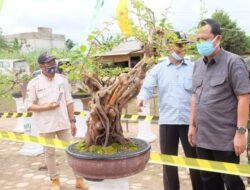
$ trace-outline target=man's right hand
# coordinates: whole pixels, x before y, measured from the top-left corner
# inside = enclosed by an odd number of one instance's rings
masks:
[[[60,105],[60,104],[56,102],[52,102],[48,104],[47,105],[48,110],[53,110],[59,107]]]
[[[39,112],[47,111],[56,109],[57,108],[61,105],[56,102],[52,102],[50,103],[40,105],[34,104],[32,104],[29,108],[28,106],[28,111]]]
[[[194,147],[196,146],[195,141],[195,136],[196,130],[194,125],[190,125],[189,127],[188,136],[188,140],[191,146]]]
[[[141,100],[143,99],[139,100],[138,98],[137,102],[136,107],[137,112],[142,112],[142,108],[145,104],[145,100]]]

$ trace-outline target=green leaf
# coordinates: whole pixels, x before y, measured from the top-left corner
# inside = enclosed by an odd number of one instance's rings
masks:
[[[90,40],[92,40],[96,37],[93,35],[89,35],[88,38]]]
[[[87,49],[87,47],[85,45],[81,45],[80,48],[80,50],[83,54]]]

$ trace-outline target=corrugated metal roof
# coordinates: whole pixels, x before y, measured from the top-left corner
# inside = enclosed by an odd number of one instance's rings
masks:
[[[102,53],[104,54],[99,54],[96,56],[101,56],[103,57],[108,56],[123,55],[127,55],[133,52],[136,52],[142,50],[141,45],[141,43],[135,40],[130,40],[132,41],[128,41],[119,45],[120,46],[114,47],[110,52]]]

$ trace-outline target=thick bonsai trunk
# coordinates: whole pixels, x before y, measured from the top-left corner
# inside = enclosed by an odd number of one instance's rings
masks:
[[[139,91],[147,70],[146,66],[145,59],[142,59],[130,72],[125,74],[121,74],[114,82],[114,83],[107,87],[103,87],[96,79],[91,77],[92,76],[85,75],[85,80],[84,82],[89,88],[92,91],[93,95],[92,101],[90,103],[90,116],[87,122],[88,129],[87,133],[85,137],[85,142],[88,147],[94,144],[97,145],[107,146],[115,142],[123,145],[127,145],[129,141],[124,137],[121,122],[121,117],[122,109],[126,103],[137,95]]]
[[[121,118],[122,108],[133,98],[139,93],[142,83],[142,81],[145,77],[145,75],[150,66],[155,62],[155,56],[157,56],[157,53],[153,47],[153,42],[155,31],[154,29],[149,31],[148,42],[144,47],[144,57],[129,73],[125,73],[116,78],[113,83],[108,86],[102,84],[96,79],[91,76],[84,74],[84,83],[89,89],[89,91],[94,95],[90,103],[90,116],[87,122],[88,129],[85,138],[85,142],[87,147],[94,145],[108,146],[112,143],[118,143],[126,146],[130,141],[124,137],[121,122]]]

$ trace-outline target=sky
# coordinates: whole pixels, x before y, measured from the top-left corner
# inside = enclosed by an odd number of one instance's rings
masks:
[[[5,0],[2,10],[0,13],[0,26],[2,29],[3,34],[11,34],[23,32],[32,32],[37,31],[37,27],[49,27],[53,28],[53,33],[64,34],[75,42],[81,43],[89,32],[95,27],[100,27],[104,21],[112,20],[115,16],[115,12],[118,0],[104,0],[104,5],[98,14],[97,21],[93,22],[95,13],[95,5],[97,0]],[[165,11],[168,6],[168,18],[172,23],[175,30],[187,32],[192,28],[197,25],[200,17],[200,12],[201,0],[144,0],[147,6],[148,6],[159,15]],[[237,22],[239,27],[246,31],[246,33],[250,35],[250,26],[249,22],[250,14],[250,0],[203,0],[203,2],[207,11],[206,17],[210,17],[215,10],[218,9],[226,11],[233,20]],[[112,29],[116,33],[119,29],[115,24]]]

